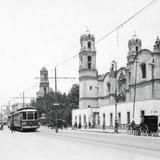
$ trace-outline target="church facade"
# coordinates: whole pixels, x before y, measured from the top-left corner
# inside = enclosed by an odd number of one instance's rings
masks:
[[[153,47],[153,51],[146,49],[142,49],[142,41],[135,34],[128,42],[128,52],[126,66],[122,67],[118,69],[115,61],[111,61],[111,66],[109,71],[103,75],[99,75],[96,66],[96,59],[95,38],[93,34],[90,34],[88,30],[86,33],[81,36],[80,40],[81,48],[79,54],[79,81],[80,91],[79,104],[79,108],[72,111],[72,124],[74,125],[76,121],[78,125],[80,122],[83,126],[85,123],[89,123],[97,125],[114,126],[115,122],[115,118],[119,124],[127,124],[133,120],[137,123],[140,123],[142,115],[156,115],[160,116],[160,41],[158,37]]]

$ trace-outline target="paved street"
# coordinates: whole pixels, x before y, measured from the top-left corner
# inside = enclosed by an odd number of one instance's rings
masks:
[[[36,132],[18,132],[12,133],[6,128],[2,131],[0,131],[0,149],[1,159],[8,160],[14,159],[15,160],[58,160],[95,160],[135,160],[156,160],[160,159],[160,137],[150,137],[136,136],[124,134],[99,133],[97,132],[88,132],[72,130],[60,130],[58,134],[53,130],[43,127],[42,127]]]

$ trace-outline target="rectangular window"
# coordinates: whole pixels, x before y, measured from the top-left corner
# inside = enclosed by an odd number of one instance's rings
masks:
[[[79,115],[79,123],[81,123],[81,115]]]
[[[140,118],[142,122],[143,120],[143,116],[145,115],[145,111],[143,110],[141,110],[140,113]]]
[[[118,123],[121,124],[121,113],[119,111],[118,116]]]
[[[28,119],[33,119],[33,113],[34,112],[30,111],[28,113]]]
[[[98,124],[100,124],[100,118],[99,113],[97,114],[98,118]]]
[[[88,69],[91,69],[91,56],[88,56]]]
[[[130,112],[127,112],[127,123],[130,123]]]
[[[23,120],[26,120],[26,112],[23,112]]]
[[[84,123],[86,123],[86,115],[84,115]]]
[[[37,112],[34,112],[34,119],[37,119]]]
[[[143,110],[141,110],[141,117],[145,115],[145,111]]]
[[[103,125],[105,125],[105,113],[103,113]]]
[[[113,126],[113,115],[114,114],[110,113],[110,126]]]

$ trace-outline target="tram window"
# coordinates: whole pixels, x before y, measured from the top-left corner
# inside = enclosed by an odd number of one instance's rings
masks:
[[[34,118],[37,119],[37,112],[34,112]]]
[[[23,112],[23,120],[27,119],[26,118],[26,112]]]
[[[28,119],[33,119],[33,112],[28,112]]]

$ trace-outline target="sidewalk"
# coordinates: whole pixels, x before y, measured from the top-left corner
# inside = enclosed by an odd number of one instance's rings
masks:
[[[100,128],[98,129],[99,128],[88,129],[90,128],[84,129],[86,128],[78,129],[72,129],[71,127],[71,130],[79,131],[90,132],[95,132],[104,133],[108,133],[115,134],[114,129],[115,128],[107,128],[104,130]],[[127,131],[127,129],[125,129],[119,128],[118,130],[118,134],[128,134]]]

